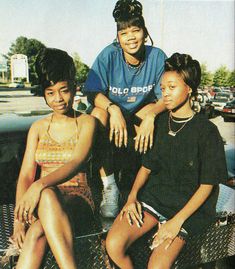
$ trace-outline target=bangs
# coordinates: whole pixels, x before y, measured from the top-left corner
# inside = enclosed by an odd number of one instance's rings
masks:
[[[143,17],[142,16],[140,17],[136,17],[126,20],[121,20],[117,22],[117,31],[120,31],[125,29],[129,27],[135,26],[140,28],[145,29],[145,25]]]

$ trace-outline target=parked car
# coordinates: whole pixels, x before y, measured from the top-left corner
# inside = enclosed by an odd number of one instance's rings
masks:
[[[231,101],[233,97],[230,93],[224,92],[219,92],[215,94],[214,98],[210,99],[210,101],[209,101],[211,106],[214,107],[215,113],[217,112],[218,116],[220,111],[221,112],[223,108],[226,104],[227,102]]]
[[[12,82],[14,83],[10,83],[9,86],[11,88],[24,88],[24,86],[25,88],[24,83],[16,82]]]
[[[26,144],[26,139],[28,130],[31,125],[34,121],[43,116],[20,115],[12,114],[10,115],[0,115],[0,172],[0,204],[9,203],[14,203],[15,197],[16,184]]]
[[[221,112],[222,117],[223,117],[225,122],[230,121],[235,121],[235,99],[230,102],[227,102],[225,106],[223,108]]]

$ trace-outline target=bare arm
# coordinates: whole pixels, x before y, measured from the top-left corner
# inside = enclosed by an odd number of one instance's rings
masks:
[[[38,132],[36,126],[38,124],[33,124],[29,131],[27,141],[25,152],[20,172],[17,184],[16,195],[16,208],[20,202],[21,199],[28,189],[31,186],[35,179],[35,175],[37,164],[36,166],[35,157],[35,152],[38,141]],[[16,245],[20,248],[22,247],[25,237],[25,224],[21,218],[20,222],[15,216],[14,221],[14,229],[13,233],[12,238]]]
[[[209,196],[213,188],[213,185],[209,185],[201,184],[197,191],[195,193],[187,203],[174,217],[174,219],[183,224],[194,212],[198,210],[200,206],[204,203]]]
[[[143,166],[142,166],[138,172],[130,194],[129,194],[127,202],[123,208],[120,213],[120,219],[122,219],[125,213],[128,221],[130,225],[132,225],[134,221],[139,228],[143,222],[141,206],[142,205],[138,202],[137,197],[139,191],[144,185],[148,179],[149,175],[151,171]]]
[[[33,124],[29,131],[27,139],[27,142],[23,160],[21,167],[20,172],[18,179],[16,193],[16,204],[17,206],[18,202],[33,182],[34,182],[35,178],[36,169],[37,165],[35,161],[35,153],[38,141],[38,135],[37,124]]]
[[[148,179],[149,175],[151,171],[152,170],[150,170],[143,166],[142,165],[138,172],[132,188],[130,193],[128,197],[128,200],[136,200],[139,191],[145,184]]]
[[[101,93],[99,93],[95,98],[94,105],[102,109],[107,111],[110,115],[110,133],[109,137],[111,142],[114,137],[115,146],[116,145],[117,147],[121,147],[124,142],[125,147],[126,145],[127,147],[127,137],[128,137],[127,133],[126,122],[121,111],[121,110],[118,105],[112,104],[112,103],[106,96]]]
[[[142,120],[142,121],[137,131],[137,133],[135,139],[135,151],[139,150],[140,153],[144,152],[144,153],[149,149],[147,148],[152,148],[153,144],[154,125],[154,121],[157,115],[164,111],[166,109],[162,99],[159,99],[153,106],[152,104],[150,109],[144,109],[140,110],[137,114]]]

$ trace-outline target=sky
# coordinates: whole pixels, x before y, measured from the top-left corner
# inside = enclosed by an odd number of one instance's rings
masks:
[[[116,25],[112,16],[112,12],[117,0],[0,0],[0,54],[6,54],[14,41],[20,36],[37,39],[47,46],[66,50],[69,54],[78,53],[84,63],[91,66],[96,57],[101,50],[115,39],[116,35]],[[143,13],[148,30],[151,36],[154,41],[154,45],[163,49],[168,56],[175,52],[185,53],[189,54],[200,62],[206,64],[208,70],[213,72],[222,65],[227,66],[229,70],[234,70],[235,66],[234,59],[234,0],[209,1],[203,0],[140,0],[143,6]]]

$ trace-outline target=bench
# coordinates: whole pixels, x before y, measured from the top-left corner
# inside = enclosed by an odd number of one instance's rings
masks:
[[[183,250],[174,265],[174,268],[189,268],[196,265],[211,263],[211,268],[215,268],[212,262],[227,257],[235,255],[235,225],[234,196],[235,190],[226,186],[222,185],[220,187],[220,193],[217,205],[217,209],[218,215],[217,222],[212,225],[202,234],[192,237]],[[105,239],[109,225],[101,220],[97,214],[94,229],[90,234],[79,236],[75,238],[75,251],[78,262],[78,269],[112,269],[112,263],[108,258],[105,248]],[[3,251],[9,246],[8,238],[12,234],[13,226],[13,212],[14,208],[13,204],[6,204],[4,205],[0,205],[0,256],[3,255]],[[133,258],[136,269],[142,269],[146,268],[147,261],[150,254],[149,244],[153,231],[150,231],[147,235],[137,241],[130,249],[130,254]],[[49,251],[46,256],[43,263],[42,269],[58,269],[58,267],[51,252]],[[2,269],[8,269],[12,268],[13,261],[1,268]]]

